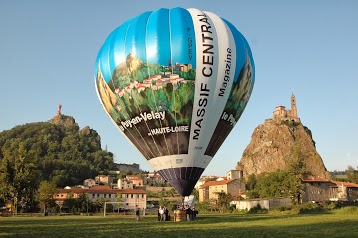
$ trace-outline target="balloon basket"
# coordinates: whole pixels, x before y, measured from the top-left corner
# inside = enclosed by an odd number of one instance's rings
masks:
[[[174,222],[186,221],[186,211],[184,210],[174,210]]]

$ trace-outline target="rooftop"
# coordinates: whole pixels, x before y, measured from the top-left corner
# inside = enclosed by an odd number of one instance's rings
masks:
[[[124,194],[146,194],[146,192],[142,189],[112,189],[108,186],[93,186],[95,187],[87,188],[81,188],[61,189],[57,189],[58,193],[77,193],[77,194],[81,193],[100,194],[115,194],[119,193]]]
[[[211,186],[224,185],[229,183],[234,180],[232,178],[231,180],[227,180],[215,181],[210,181],[203,184],[200,188],[203,188]]]

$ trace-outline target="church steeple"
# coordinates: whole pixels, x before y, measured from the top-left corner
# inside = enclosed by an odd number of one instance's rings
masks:
[[[300,118],[298,117],[296,101],[295,95],[292,92],[291,99],[291,109],[287,109],[283,106],[277,106],[274,112],[273,113],[273,117],[276,121],[280,122],[281,121],[288,121],[300,123]]]
[[[291,99],[291,105],[292,115],[294,118],[298,118],[297,108],[296,103],[296,99],[294,94],[292,92]]]

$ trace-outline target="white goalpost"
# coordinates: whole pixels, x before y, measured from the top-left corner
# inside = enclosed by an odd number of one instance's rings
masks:
[[[135,214],[134,210],[137,204],[138,206],[138,203],[134,202],[105,202],[104,205],[104,218],[106,215],[107,211],[107,204],[117,204],[117,206],[113,206],[113,210],[116,209],[118,209],[118,213],[119,213],[119,209],[122,208],[130,210],[132,212],[134,216]],[[145,217],[145,212],[146,208],[144,207],[145,208],[141,209],[143,217],[144,215]],[[122,205],[125,204],[125,206]]]

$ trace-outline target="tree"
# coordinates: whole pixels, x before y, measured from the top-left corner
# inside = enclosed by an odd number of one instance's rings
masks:
[[[159,202],[158,202],[160,206],[164,206],[167,205],[165,200],[164,199],[162,195],[160,195],[159,198],[160,198]]]
[[[350,182],[354,183],[358,183],[358,170],[355,170],[352,166],[348,166],[347,175],[347,180]]]
[[[230,204],[231,201],[233,200],[231,194],[228,194],[224,192],[218,192],[216,193],[218,197],[217,200],[217,205],[221,213],[223,213],[229,208]]]
[[[296,142],[294,142],[291,153],[291,163],[289,163],[288,167],[288,171],[294,175],[298,178],[303,179],[311,175],[312,174],[308,169],[304,159],[304,156],[301,151],[301,146]]]
[[[0,196],[5,202],[6,203],[14,204],[16,200],[16,188],[14,187],[13,180],[14,178],[12,166],[7,158],[5,158],[1,161],[0,168],[0,182],[1,180],[0,187]]]
[[[81,193],[77,199],[77,201],[78,207],[81,213],[88,213],[90,205],[90,201],[87,193]]]
[[[191,195],[193,195],[196,201],[197,200],[198,202],[199,198],[199,189],[198,191],[195,187],[192,191]]]
[[[291,197],[292,202],[295,204],[299,202],[300,197],[304,190],[304,186],[300,177],[292,172],[287,171],[283,170],[276,170],[276,171],[263,175],[259,176],[256,182],[249,184],[250,189],[247,193],[250,198],[256,197],[263,198],[288,197]],[[255,177],[252,177],[249,181]],[[252,189],[252,184],[254,185]]]
[[[199,203],[195,205],[196,210],[203,211],[212,210],[211,201],[209,199],[205,199],[204,201]]]
[[[215,177],[211,178],[210,177],[205,179],[205,183],[212,181],[216,181],[217,178],[213,178]]]
[[[101,198],[100,198],[96,200],[94,205],[96,208],[97,213],[100,212],[104,212],[104,206],[105,202],[109,202],[109,199]],[[109,211],[113,210],[113,208],[112,204],[108,204],[106,207],[106,212],[111,212]]]
[[[73,193],[68,193],[67,196],[64,201],[63,207],[67,208],[70,213],[76,214],[76,212],[78,212],[80,206],[79,203],[80,201],[78,199],[74,198]]]
[[[291,196],[292,186],[292,181],[293,177],[287,172],[282,170],[277,170],[259,178],[256,185],[254,190],[258,194],[260,198],[267,198],[282,197]]]
[[[288,167],[288,172],[292,175],[291,182],[292,182],[291,187],[292,203],[297,204],[301,202],[301,195],[304,191],[304,185],[302,181],[304,179],[312,174],[307,168],[306,164],[304,160],[304,155],[302,154],[300,145],[296,142],[295,142],[292,148],[291,157],[291,162]]]
[[[250,174],[252,175],[249,175],[246,185],[246,189],[247,191],[246,195],[250,198],[258,198],[259,196],[260,195],[256,192],[255,187],[257,183],[257,179],[255,174]]]
[[[52,183],[47,182],[49,181],[42,181],[40,184],[37,195],[37,199],[43,207],[44,211],[44,215],[46,215],[46,210],[54,201],[54,199],[53,198],[56,193],[56,186]]]
[[[16,199],[19,201],[28,200],[33,197],[33,193],[37,190],[40,182],[44,180],[51,182],[55,182],[58,187],[77,185],[87,178],[92,177],[100,171],[109,171],[113,166],[113,154],[101,149],[100,137],[96,131],[86,127],[81,130],[71,117],[63,115],[64,126],[55,123],[45,122],[33,123],[17,126],[10,130],[0,132],[0,169],[1,187],[0,196],[10,201]]]
[[[117,207],[118,205],[118,209],[119,208],[123,206],[123,201],[124,203],[122,196],[122,194],[121,193],[117,193],[116,196],[116,202],[118,202]]]
[[[24,205],[29,202],[33,196],[33,194],[38,185],[39,179],[39,172],[34,164],[28,159],[27,152],[23,143],[18,143],[19,148],[11,152],[11,148],[3,149],[4,154],[4,158],[0,162],[0,198],[13,204],[13,205],[16,210],[18,203],[19,203]],[[17,144],[18,140],[14,140],[11,144]]]

